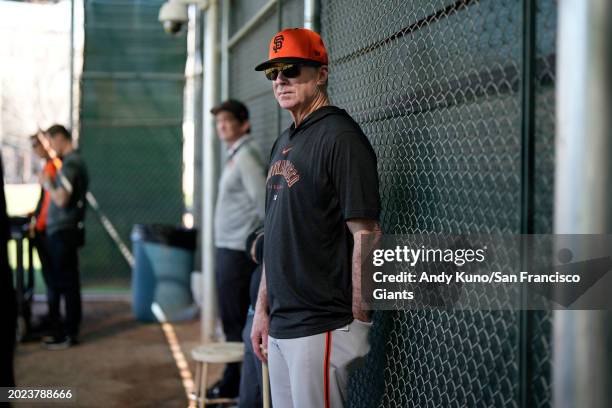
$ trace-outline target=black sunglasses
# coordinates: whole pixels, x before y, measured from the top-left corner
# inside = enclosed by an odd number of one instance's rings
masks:
[[[310,66],[317,67],[321,65],[317,63],[309,63],[306,62],[302,63],[287,64],[279,66],[272,67],[264,70],[264,74],[269,80],[273,81],[277,79],[279,73],[282,72],[284,77],[291,79],[300,76],[301,72],[301,68],[305,66]]]
[[[301,73],[301,64],[285,64],[287,65],[278,66],[270,68],[264,70],[265,75],[268,79],[272,81],[276,80],[281,71],[286,78],[294,78],[298,77]]]

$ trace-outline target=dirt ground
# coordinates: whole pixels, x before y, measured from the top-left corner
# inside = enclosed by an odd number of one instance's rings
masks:
[[[39,387],[43,386],[70,387],[76,395],[76,403],[65,406],[92,407],[186,407],[188,403],[179,373],[161,328],[158,324],[142,324],[133,319],[129,302],[124,301],[104,302],[100,301],[90,302],[85,301],[80,345],[61,351],[48,351],[38,342],[21,343],[18,347],[15,364],[17,387]],[[189,364],[192,377],[195,372],[195,366],[190,357],[190,350],[199,343],[199,322],[173,323],[182,351]],[[217,380],[221,373],[223,366],[213,366],[210,373],[209,384]],[[44,310],[44,305],[35,304],[35,313]],[[14,406],[18,408],[28,406],[21,403]],[[43,407],[42,403],[35,403],[33,407]],[[54,407],[63,406],[56,403]]]

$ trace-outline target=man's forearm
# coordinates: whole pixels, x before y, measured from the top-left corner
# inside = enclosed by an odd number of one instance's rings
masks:
[[[256,306],[256,313],[265,313],[267,316],[269,307],[268,302],[267,288],[265,274],[265,266],[264,264],[260,282],[257,299]]]
[[[265,265],[264,263],[258,294],[258,298],[256,304],[256,308],[251,331],[251,342],[255,353],[262,362],[267,362],[267,351],[269,327],[269,319],[267,289],[265,275]]]
[[[50,183],[46,183],[45,189],[48,191],[51,199],[56,205],[60,207],[64,207],[68,201],[69,195],[62,187],[54,188]]]
[[[362,295],[361,290],[362,276],[361,263],[362,245],[362,241],[361,237],[362,233],[355,234],[352,258],[352,304],[353,310],[361,310],[361,305]]]
[[[354,312],[361,313],[362,309],[362,255],[367,256],[376,246],[382,233],[377,222],[363,224],[361,223],[353,224],[349,223],[349,227],[353,233],[354,243],[352,257],[352,308]]]

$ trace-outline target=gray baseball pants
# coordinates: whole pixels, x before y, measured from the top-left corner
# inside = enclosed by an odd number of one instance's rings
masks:
[[[268,353],[268,362],[271,388],[272,406],[282,408],[331,408],[344,407],[347,401],[347,385],[350,372],[358,368],[369,348],[368,335],[372,324],[355,320],[351,323],[339,329],[311,336],[289,339],[277,339],[269,336]]]

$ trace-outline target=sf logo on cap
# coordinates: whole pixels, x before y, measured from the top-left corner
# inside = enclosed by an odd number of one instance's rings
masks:
[[[273,40],[273,44],[274,44],[273,48],[272,48],[275,53],[282,48],[283,43],[284,39],[284,36],[279,34],[280,35],[275,36]]]

